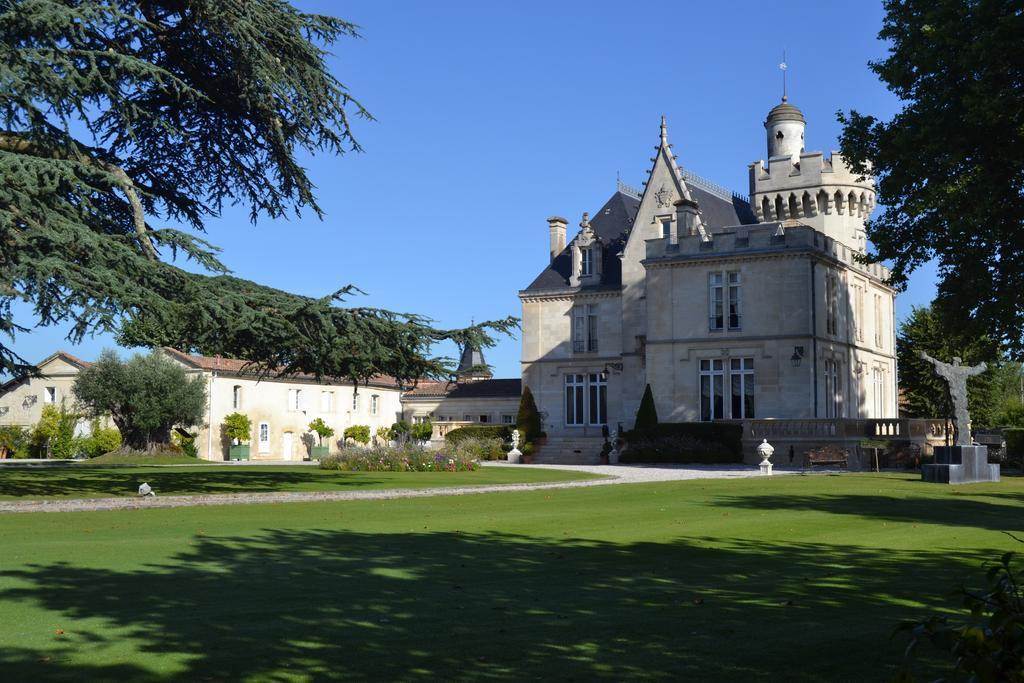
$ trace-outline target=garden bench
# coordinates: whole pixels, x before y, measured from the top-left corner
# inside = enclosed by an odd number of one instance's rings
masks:
[[[825,446],[818,448],[809,450],[806,454],[807,469],[813,468],[814,465],[829,465],[838,466],[844,468],[848,467],[848,450],[834,446]]]

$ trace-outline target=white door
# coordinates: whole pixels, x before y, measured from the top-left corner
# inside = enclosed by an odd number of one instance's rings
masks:
[[[285,431],[282,436],[282,460],[292,460],[293,444],[293,432]]]

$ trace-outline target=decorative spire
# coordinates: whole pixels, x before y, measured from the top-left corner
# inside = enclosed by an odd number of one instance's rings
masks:
[[[667,129],[666,118],[663,114],[661,117],[660,130],[660,137],[662,145],[668,145],[667,136]]]
[[[785,50],[783,50],[783,61],[779,64],[779,68],[782,72],[783,84],[783,89],[782,102],[784,103],[788,101],[787,91],[786,72],[788,68],[786,61]]]
[[[580,224],[581,229],[585,230],[590,228],[589,217],[589,212],[583,212],[582,217]]]

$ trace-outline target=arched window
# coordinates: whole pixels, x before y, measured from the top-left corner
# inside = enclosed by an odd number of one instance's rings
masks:
[[[837,190],[834,197],[835,205],[836,210],[837,214],[842,215],[845,213],[844,208],[845,203],[844,201],[844,197],[841,191]]]
[[[775,210],[776,214],[775,219],[782,221],[785,217],[784,203],[781,195],[777,195],[775,199]]]
[[[762,200],[762,207],[763,221],[767,222],[772,220],[771,211],[771,204],[768,198],[765,196]]]
[[[789,218],[795,218],[799,216],[799,211],[797,199],[795,195],[791,193],[788,202]]]
[[[859,215],[857,212],[858,206],[857,197],[854,192],[850,192],[848,197],[849,205],[848,203],[849,214],[852,216]]]
[[[814,208],[814,204],[809,193],[805,191],[802,198],[802,203],[803,215],[806,217],[810,217],[815,215]]]
[[[825,215],[829,213],[828,204],[828,198],[827,194],[824,190],[820,190],[817,195],[817,207],[819,215]]]

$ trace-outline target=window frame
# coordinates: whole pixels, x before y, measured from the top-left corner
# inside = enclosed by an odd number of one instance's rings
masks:
[[[594,353],[599,351],[600,346],[598,332],[599,323],[598,304],[590,303],[574,304],[571,315],[572,327],[571,331],[573,348],[573,353]]]
[[[380,401],[379,400],[380,398],[378,394],[371,394],[370,407],[371,415],[378,416],[380,406],[379,405]]]
[[[57,386],[44,386],[43,391],[43,405],[49,405],[56,404],[57,400]]]
[[[270,436],[270,427],[269,422],[263,421],[258,423],[257,433],[258,437],[257,440],[258,452],[261,453],[270,453],[270,445],[271,441]]]
[[[233,410],[238,410],[242,409],[242,386],[237,384],[232,386],[232,406]]]
[[[724,414],[725,406],[725,363],[723,358],[707,358],[698,360],[698,392],[700,415],[700,422],[712,422],[718,420],[726,419]],[[717,412],[715,402],[716,396],[720,401]],[[707,392],[705,395],[705,385],[707,385]],[[716,394],[716,388],[720,391]],[[707,401],[705,406],[705,396]]]
[[[580,247],[581,261],[581,268],[580,277],[588,277],[593,275],[593,257],[594,259],[593,249],[589,247]]]

